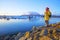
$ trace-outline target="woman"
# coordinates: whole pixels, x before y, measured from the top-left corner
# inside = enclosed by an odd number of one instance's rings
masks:
[[[51,13],[48,7],[47,6],[44,14],[44,17],[45,21],[47,28],[49,24],[49,20],[51,16]]]

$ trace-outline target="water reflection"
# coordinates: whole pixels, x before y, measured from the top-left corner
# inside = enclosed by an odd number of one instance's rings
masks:
[[[2,19],[2,21],[0,18],[0,34],[4,34],[17,32],[23,32],[31,30],[33,26],[36,26],[37,27],[45,25],[44,18],[39,18],[37,17],[36,19],[34,18],[29,19],[31,20],[27,19],[14,19],[6,20]],[[60,18],[51,18],[49,21],[50,25],[52,23],[60,22]]]

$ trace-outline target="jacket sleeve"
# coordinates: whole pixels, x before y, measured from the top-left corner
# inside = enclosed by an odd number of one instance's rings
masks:
[[[51,17],[51,12],[49,12],[49,17]]]

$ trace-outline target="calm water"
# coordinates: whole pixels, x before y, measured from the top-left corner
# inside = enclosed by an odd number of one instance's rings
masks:
[[[32,19],[28,20],[30,19],[13,19],[6,21],[8,20],[0,20],[0,35],[3,34],[12,33],[19,32],[23,32],[31,30],[33,26],[36,26],[37,27],[45,25],[44,18],[35,18],[37,19],[33,18]],[[51,18],[49,21],[50,25],[52,23],[60,22],[60,18]]]

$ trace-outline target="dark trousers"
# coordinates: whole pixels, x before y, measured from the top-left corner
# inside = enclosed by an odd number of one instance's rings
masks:
[[[49,20],[45,20],[46,26],[49,27]]]

